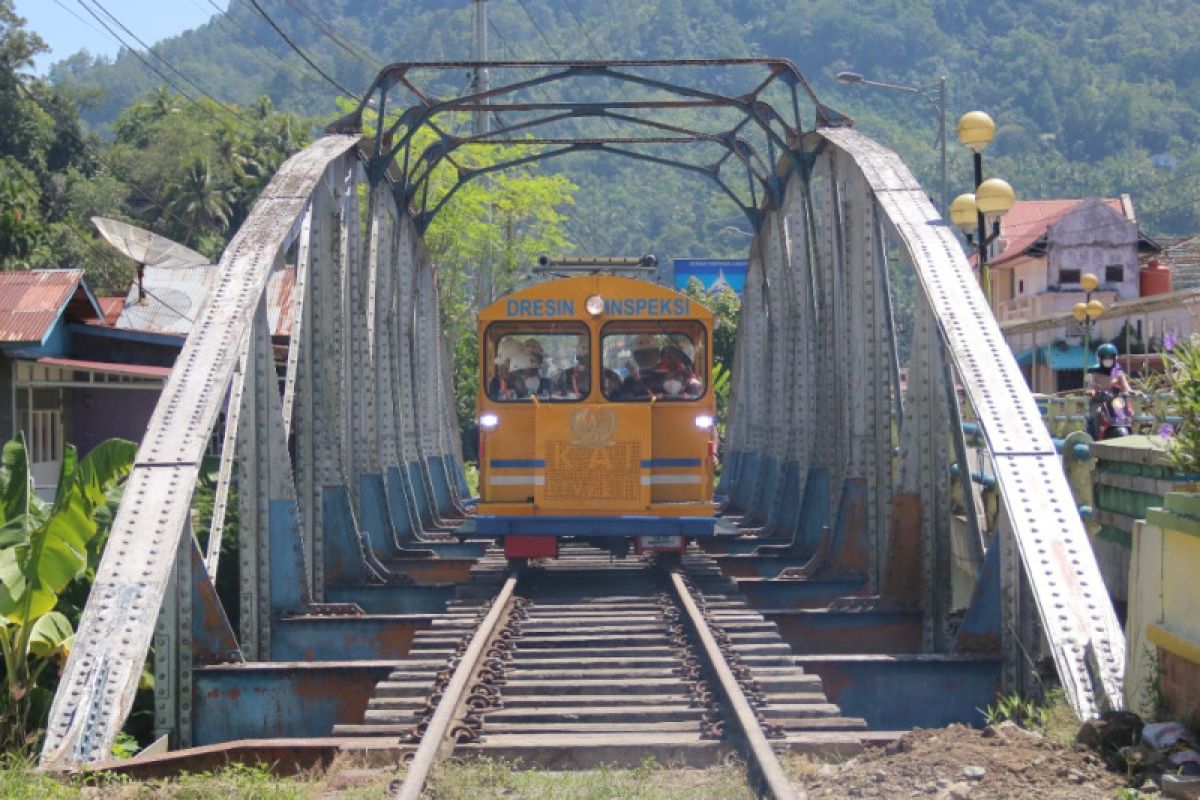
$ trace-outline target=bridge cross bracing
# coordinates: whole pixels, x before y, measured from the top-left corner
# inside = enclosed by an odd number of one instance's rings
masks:
[[[42,762],[60,767],[103,759],[131,706],[148,649],[155,646],[157,724],[178,746],[191,743],[192,669],[203,662],[271,663],[293,617],[367,618],[352,585],[383,589],[407,581],[386,563],[396,553],[450,554],[456,546],[436,536],[467,513],[449,346],[438,317],[436,275],[422,233],[459,185],[482,175],[453,161],[455,151],[479,142],[450,133],[437,115],[485,109],[509,120],[487,136],[491,144],[537,128],[589,120],[611,125],[603,136],[558,131],[523,139],[511,166],[583,151],[616,154],[705,176],[738,205],[753,228],[721,488],[732,509],[772,531],[797,532],[861,496],[867,531],[863,566],[871,591],[888,591],[890,558],[905,536],[920,543],[923,650],[953,653],[976,623],[969,616],[953,631],[949,580],[954,519],[952,463],[968,474],[958,417],[958,386],[979,421],[1001,504],[994,521],[977,514],[974,492],[963,508],[980,586],[999,584],[997,618],[988,631],[1003,640],[1005,687],[1020,691],[1031,678],[1026,658],[1044,640],[1073,707],[1084,716],[1121,703],[1124,640],[1049,437],[960,248],[901,159],[821,104],[788,61],[744,59],[721,62],[493,63],[488,67],[532,73],[481,94],[440,100],[414,82],[423,64],[385,68],[356,112],[282,166],[221,258],[221,279],[208,298],[163,392],[141,446],[51,711]],[[293,334],[281,394],[266,319],[264,290],[272,270],[296,269]],[[190,525],[190,504],[211,432],[223,413],[225,432],[211,534],[202,554]],[[237,633],[214,590],[232,475],[236,474],[239,534]],[[714,65],[750,66],[766,74],[748,90],[721,95],[662,77]],[[906,389],[902,390],[893,280],[898,266],[915,276],[916,295]],[[735,122],[707,132],[678,123],[680,109],[733,111]],[[572,80],[619,87],[616,99],[564,101]],[[432,169],[444,160],[455,165],[460,182],[431,198]],[[661,154],[696,146],[716,149],[709,161]],[[397,86],[417,99],[387,115]],[[798,98],[813,103],[815,124],[801,124]],[[771,85],[783,90],[776,106],[764,100]],[[537,100],[521,92],[560,90]],[[630,100],[636,87],[653,96]]]

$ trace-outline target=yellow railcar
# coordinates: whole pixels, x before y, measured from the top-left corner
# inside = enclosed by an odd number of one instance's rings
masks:
[[[714,534],[713,473],[716,452],[715,401],[711,381],[712,313],[685,295],[646,281],[614,276],[592,275],[543,282],[502,298],[480,312],[480,388],[478,400],[480,482],[476,533],[503,538],[508,558],[555,557],[561,538],[591,541],[619,555],[635,550],[681,552],[688,539]]]

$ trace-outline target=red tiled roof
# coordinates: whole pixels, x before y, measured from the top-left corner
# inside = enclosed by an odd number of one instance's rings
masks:
[[[167,378],[171,371],[171,367],[166,367],[95,361],[77,359],[53,357],[43,357],[36,359],[37,363],[102,373],[155,378]],[[102,387],[106,384],[97,384]]]
[[[1016,259],[1025,254],[1047,231],[1050,226],[1056,223],[1084,200],[1081,199],[1055,199],[1051,200],[1017,200],[1001,220],[1001,234],[1007,243],[1003,252],[991,259],[991,265],[996,266]],[[1119,198],[1104,198],[1103,202],[1124,217],[1125,212]]]
[[[88,291],[81,284],[85,271],[78,269],[59,270],[25,270],[0,272],[0,342],[14,344],[40,344],[62,312],[72,300],[77,299],[80,316],[94,316]],[[77,293],[82,294],[82,299],[76,298]]]

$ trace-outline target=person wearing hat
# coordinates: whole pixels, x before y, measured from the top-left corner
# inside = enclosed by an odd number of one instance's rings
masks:
[[[554,396],[566,399],[579,399],[586,396],[590,389],[590,363],[588,345],[586,338],[580,338],[573,363],[558,376],[557,385]]]
[[[494,362],[496,370],[488,385],[488,395],[491,399],[500,401],[517,399],[517,394],[513,382],[510,368],[512,359],[524,351],[524,347],[521,342],[513,338],[504,338],[499,344]]]
[[[514,356],[510,361],[509,367],[512,387],[515,395],[514,399],[527,399],[534,398],[543,399],[549,396],[549,389],[548,382],[542,380],[540,373],[542,360],[539,354],[528,349],[522,349],[520,353]]]
[[[691,340],[684,336],[677,336],[664,348],[660,368],[662,378],[659,384],[661,391],[658,395],[659,399],[668,399],[677,400],[699,398],[703,393],[703,385],[693,368],[696,349]]]
[[[648,400],[654,397],[656,393],[661,391],[661,375],[658,371],[661,363],[661,350],[655,337],[649,333],[636,336],[632,346],[633,359],[628,364],[628,374],[616,399],[623,400]]]

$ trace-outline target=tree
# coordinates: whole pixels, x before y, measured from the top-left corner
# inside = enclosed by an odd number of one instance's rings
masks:
[[[38,194],[31,178],[19,163],[9,157],[0,157],[0,269],[13,269],[26,267],[43,238],[44,228],[38,209]]]
[[[732,374],[737,335],[742,307],[741,299],[728,285],[716,292],[706,291],[702,282],[694,276],[688,282],[684,291],[690,298],[711,311],[714,316],[713,343],[713,365],[711,378],[717,402],[717,419],[722,431],[726,418],[729,399],[732,387]]]
[[[3,661],[6,692],[0,698],[0,748],[23,751],[35,744],[36,734],[29,729],[49,707],[50,688],[39,684],[48,665],[65,660],[73,641],[73,624],[58,607],[60,597],[69,584],[93,568],[111,521],[118,488],[132,468],[137,445],[117,438],[100,444],[79,462],[74,446],[66,446],[54,504],[43,503],[34,492],[24,441],[20,437],[4,445],[0,467],[0,651]]]
[[[184,243],[193,244],[205,240],[205,236],[217,236],[229,227],[232,194],[229,188],[218,183],[214,176],[207,158],[196,156],[187,170],[171,185],[168,209],[188,223],[189,234]]]

